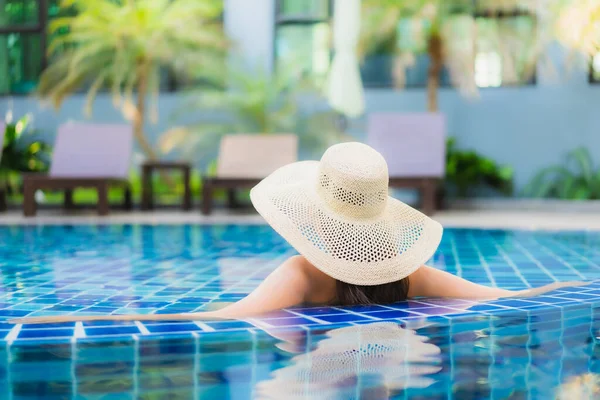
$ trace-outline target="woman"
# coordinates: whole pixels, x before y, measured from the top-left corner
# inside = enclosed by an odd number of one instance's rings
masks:
[[[216,311],[176,314],[141,315],[78,316],[28,318],[12,321],[23,323],[39,323],[99,320],[185,320],[215,318],[241,318],[301,304],[325,305],[329,304],[342,305],[392,303],[415,297],[448,297],[474,299],[491,299],[500,297],[533,295],[574,283],[556,283],[542,288],[517,292],[481,286],[423,264],[432,257],[442,238],[442,228],[440,224],[405,204],[388,196],[388,177],[387,164],[381,155],[369,146],[358,143],[346,143],[333,146],[326,151],[320,162],[314,161],[297,162],[280,168],[251,190],[251,198],[255,207],[271,226],[289,242],[301,255],[291,257],[266,278],[262,284],[245,298]]]

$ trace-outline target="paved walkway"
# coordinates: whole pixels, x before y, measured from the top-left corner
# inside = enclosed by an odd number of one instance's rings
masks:
[[[96,216],[93,210],[87,210],[66,215],[62,210],[56,210],[41,210],[36,218],[24,218],[19,210],[15,210],[0,214],[0,225],[45,224],[217,224],[261,224],[265,221],[257,214],[249,210],[241,212],[230,212],[223,210],[217,210],[213,215],[206,217],[202,215],[196,210],[189,212],[182,212],[175,209],[171,210],[161,210],[150,212],[124,212],[116,211],[107,217]],[[447,227],[465,227],[527,229],[572,230],[600,230],[600,213],[590,212],[559,212],[526,210],[522,211],[483,210],[465,211],[443,211],[436,214],[434,218]]]

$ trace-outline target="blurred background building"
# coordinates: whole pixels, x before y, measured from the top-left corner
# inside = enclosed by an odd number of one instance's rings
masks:
[[[481,1],[429,2],[445,9],[415,9],[422,21],[415,25],[413,17],[402,11],[391,29],[386,28],[387,21],[376,14],[370,1],[364,0],[361,21],[364,29],[371,29],[370,36],[363,36],[357,50],[361,60],[360,70],[365,96],[365,113],[347,121],[347,134],[359,140],[365,140],[368,116],[380,112],[408,113],[428,111],[427,85],[431,62],[427,41],[419,43],[422,31],[429,29],[426,12],[468,15],[472,17],[467,24],[450,22],[444,31],[447,57],[438,73],[437,107],[446,117],[447,135],[454,138],[457,148],[471,150],[501,166],[513,168],[515,195],[519,195],[537,173],[550,165],[564,165],[567,153],[579,147],[587,148],[593,160],[600,160],[600,56],[577,54],[551,41],[541,45],[533,39],[547,16],[529,9],[527,2],[487,2]],[[232,41],[229,63],[247,71],[264,71],[264,87],[275,87],[268,76],[282,73],[309,78],[320,90],[325,87],[333,56],[333,19],[336,9],[332,0],[224,0],[221,19],[226,35]],[[32,113],[35,128],[48,138],[53,136],[58,125],[69,120],[84,120],[85,89],[67,98],[58,112],[44,105],[33,95],[41,73],[50,60],[44,55],[54,34],[47,33],[48,24],[63,12],[55,0],[0,0],[0,112],[10,111],[16,117]],[[159,147],[162,135],[181,123],[176,117],[184,107],[188,85],[174,72],[164,70],[161,74],[158,123],[145,123],[145,132],[151,142]],[[101,90],[93,106],[92,121],[97,122],[122,122],[123,111],[113,106],[111,94]],[[294,100],[312,109],[328,110],[326,98],[315,99],[309,95]],[[201,119],[211,113],[199,106],[181,120]],[[180,150],[167,144],[164,157],[177,158]],[[199,165],[207,165],[209,161],[200,150],[193,161]],[[474,77],[469,84],[459,75]]]

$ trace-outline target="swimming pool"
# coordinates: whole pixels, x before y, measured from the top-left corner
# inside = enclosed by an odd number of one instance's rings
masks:
[[[547,399],[562,395],[564,399],[586,398],[585,393],[600,390],[600,346],[598,342],[600,319],[600,241],[600,233],[481,230],[448,230],[431,264],[480,283],[516,289],[569,280],[592,281],[588,286],[562,289],[540,297],[478,303],[459,300],[421,300],[385,306],[342,308],[296,308],[245,321],[134,323],[78,323],[47,325],[11,325],[3,322],[6,318],[73,313],[169,313],[201,310],[214,303],[235,301],[250,291],[293,250],[267,226],[155,226],[109,225],[89,226],[0,227],[0,366],[1,399],[61,398],[85,399],[294,398],[424,398],[431,399],[510,398]]]

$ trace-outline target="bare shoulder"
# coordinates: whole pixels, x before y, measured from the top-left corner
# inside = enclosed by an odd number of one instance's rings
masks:
[[[296,269],[310,279],[313,280],[333,279],[324,273],[316,267],[302,255],[291,256],[288,260],[292,268]]]
[[[311,265],[302,255],[294,255],[296,256],[292,256],[286,260],[284,264],[288,268],[300,271],[305,272],[308,270]]]
[[[428,281],[428,275],[430,272],[430,268],[424,265],[415,270],[408,278],[409,280],[409,286],[408,297],[410,298],[417,297],[425,291],[425,286]]]
[[[336,280],[320,270],[304,257],[299,255],[289,259],[291,267],[297,271],[296,273],[300,274],[306,285],[306,295],[305,299],[308,303],[319,304],[329,302],[335,295]]]
[[[311,268],[315,268],[302,256],[298,255],[289,258],[282,264],[280,269],[290,278],[306,280],[309,280],[311,275]]]
[[[411,286],[412,285],[417,285],[421,283],[426,278],[429,273],[430,268],[424,265],[417,269],[411,274],[408,277]]]

